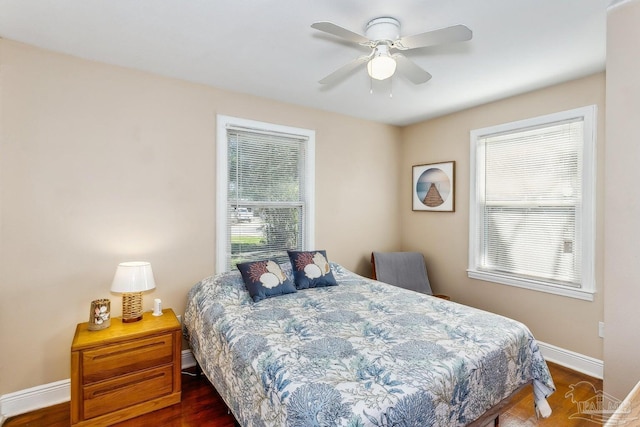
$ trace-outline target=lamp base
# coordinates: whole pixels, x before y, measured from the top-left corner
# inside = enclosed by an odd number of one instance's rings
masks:
[[[142,320],[142,292],[136,292],[134,293],[123,293],[122,308],[122,323],[131,323],[136,322]]]

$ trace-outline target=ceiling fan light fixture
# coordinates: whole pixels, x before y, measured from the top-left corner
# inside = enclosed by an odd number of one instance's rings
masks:
[[[377,52],[371,60],[367,64],[367,70],[370,77],[377,80],[384,80],[391,77],[395,73],[397,65],[395,59],[391,57],[388,52]]]
[[[397,19],[389,17],[381,17],[370,20],[366,27],[364,36],[328,21],[321,21],[313,23],[311,27],[355,44],[372,49],[369,54],[359,56],[319,81],[320,84],[334,84],[346,77],[355,69],[366,63],[368,73],[373,87],[373,79],[380,80],[386,80],[393,76],[396,70],[414,84],[422,84],[433,78],[430,74],[401,53],[408,50],[440,45],[471,40],[472,32],[469,28],[461,24],[403,37],[400,36],[400,23]],[[392,49],[400,52],[389,53]]]

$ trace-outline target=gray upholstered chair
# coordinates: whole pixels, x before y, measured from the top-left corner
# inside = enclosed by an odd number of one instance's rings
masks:
[[[373,279],[396,286],[426,294],[433,295],[433,294],[427,274],[427,270],[423,255],[417,252],[372,252],[371,259],[373,275]],[[450,299],[447,295],[434,295],[444,299]]]

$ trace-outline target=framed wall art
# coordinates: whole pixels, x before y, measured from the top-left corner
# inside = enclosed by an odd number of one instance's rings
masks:
[[[454,212],[455,208],[454,180],[455,178],[455,161],[421,165],[414,165],[412,169],[412,209],[415,211],[431,211]]]

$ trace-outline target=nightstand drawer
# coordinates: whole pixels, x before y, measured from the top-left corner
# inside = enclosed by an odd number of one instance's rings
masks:
[[[83,368],[82,377],[83,384],[88,384],[112,378],[121,375],[170,363],[173,359],[173,338],[172,333],[106,346],[93,350],[82,351],[82,364]]]
[[[117,378],[88,386],[83,390],[83,413],[85,419],[92,418],[160,397],[172,393],[173,384],[172,365],[162,367]]]

